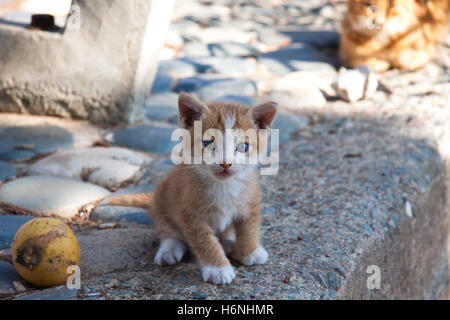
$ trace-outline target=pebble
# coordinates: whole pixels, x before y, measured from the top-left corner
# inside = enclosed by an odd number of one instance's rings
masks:
[[[280,144],[289,141],[294,133],[308,125],[309,120],[305,117],[300,115],[294,115],[282,113],[278,113],[274,121],[273,125],[273,129],[279,129],[279,138]]]
[[[119,130],[113,133],[113,143],[117,145],[152,153],[166,154],[170,152],[174,146],[179,142],[175,141],[171,141],[171,137],[173,129],[171,128],[152,125],[142,125],[137,127],[132,127]]]
[[[110,229],[114,229],[119,228],[122,226],[118,223],[113,222],[109,223],[102,223],[97,226],[97,229],[101,230]]]
[[[16,171],[14,167],[8,163],[6,162],[0,161],[0,183],[5,180],[8,179],[12,178],[16,173]]]
[[[273,207],[266,207],[262,210],[263,214],[271,215],[275,215],[276,213],[276,209]]]
[[[17,230],[25,223],[34,218],[32,217],[16,215],[0,215],[0,250],[10,248]]]
[[[38,155],[52,152],[60,148],[68,148],[72,146],[74,142],[74,138],[70,132],[62,128],[54,126],[48,126],[43,125],[39,126],[29,126],[7,127],[0,131],[0,160],[9,161],[27,160]]]
[[[120,284],[119,280],[115,279],[114,278],[111,282],[106,285],[106,287],[111,288],[116,287]]]
[[[333,18],[335,16],[335,12],[332,6],[330,5],[326,5],[322,7],[319,12],[320,15],[325,17],[328,18]]]
[[[338,77],[337,82],[337,92],[340,97],[345,100],[349,102],[354,102],[362,99],[371,97],[376,91],[378,86],[378,82],[374,73],[370,71],[369,67],[364,66],[360,66],[355,69],[347,69],[344,67],[340,68]]]
[[[36,175],[53,176],[69,178],[77,180],[87,181],[104,187],[110,189],[118,188],[125,183],[138,180],[142,174],[142,168],[149,162],[149,158],[130,150],[116,147],[94,147],[92,148],[81,148],[61,151],[39,161],[29,167],[27,171],[27,175]]]
[[[413,216],[412,206],[411,205],[409,201],[406,201],[405,204],[405,214],[410,218],[414,217]]]
[[[109,191],[102,187],[87,183],[64,178],[41,176],[32,176],[28,177],[23,177],[7,183],[0,187],[0,201],[18,208],[43,216],[57,216],[61,218],[68,219],[76,216],[80,213],[80,209],[89,205],[109,195]]]
[[[23,281],[13,281],[12,284],[16,292],[20,293],[21,292],[27,291],[28,290],[24,285],[22,282]]]

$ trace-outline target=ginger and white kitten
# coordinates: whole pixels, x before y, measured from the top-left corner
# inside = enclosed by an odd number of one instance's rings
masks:
[[[347,13],[342,25],[340,41],[340,57],[344,65],[351,67],[356,67],[360,65],[366,65],[376,72],[383,72],[391,68],[399,68],[405,70],[415,70],[422,67],[435,57],[438,45],[443,41],[448,30],[449,0],[349,0]]]
[[[159,265],[167,264],[172,265],[180,261],[189,246],[200,262],[203,279],[214,284],[229,284],[236,276],[226,254],[248,266],[267,263],[268,252],[261,246],[259,237],[260,225],[260,189],[256,166],[247,164],[237,164],[232,162],[208,165],[204,163],[199,165],[181,164],[177,166],[157,185],[154,195],[136,195],[118,197],[110,200],[109,204],[138,206],[150,204],[150,213],[156,225],[161,244],[154,260]],[[189,94],[181,93],[179,97],[179,126],[190,131],[191,137],[194,137],[194,121],[201,120],[203,133],[209,129],[217,129],[223,132],[227,129],[270,129],[276,113],[276,103],[270,102],[249,108],[241,105],[218,103],[205,104]],[[235,144],[242,147],[234,152],[250,153],[248,157],[257,156],[257,145],[247,145],[253,142],[241,136]],[[211,148],[211,141],[199,139],[191,139],[191,147]]]

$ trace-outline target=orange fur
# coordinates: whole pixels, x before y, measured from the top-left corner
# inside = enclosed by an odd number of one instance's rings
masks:
[[[182,248],[185,243],[191,248],[201,264],[204,279],[219,284],[228,283],[235,277],[226,254],[232,252],[233,257],[247,265],[264,263],[268,253],[259,245],[260,215],[260,190],[256,168],[249,165],[240,165],[229,162],[227,169],[218,164],[207,165],[203,164],[198,165],[182,164],[175,167],[157,186],[153,197],[149,195],[124,196],[110,200],[110,204],[126,205],[131,203],[143,205],[153,198],[150,213],[155,223],[158,235],[162,242],[160,249],[156,257],[156,262],[173,264],[181,258],[184,252]],[[212,103],[207,105],[187,94],[182,93],[179,98],[180,112],[179,122],[181,127],[190,131],[192,137],[194,137],[192,122],[201,119],[203,132],[212,128],[225,131],[227,125],[244,130],[270,127],[276,112],[275,103],[268,103],[251,108],[235,104]],[[191,147],[200,145],[204,148],[202,136],[199,140],[191,139]],[[257,151],[257,145],[250,145],[250,156]],[[229,170],[230,176],[222,177],[218,173]],[[214,275],[209,274],[211,267]],[[245,137],[238,137],[244,142]],[[225,272],[220,268],[228,268]]]
[[[406,70],[414,70],[422,67],[435,57],[438,45],[443,41],[448,28],[449,0],[349,0],[347,13],[342,25],[340,45],[340,58],[345,66],[354,67],[361,65],[366,65],[376,72],[383,72],[390,68],[398,68]]]
[[[154,196],[153,194],[147,194],[141,193],[143,194],[136,194],[119,196],[111,198],[106,202],[110,205],[114,205],[129,206],[144,208],[150,208],[153,202]]]

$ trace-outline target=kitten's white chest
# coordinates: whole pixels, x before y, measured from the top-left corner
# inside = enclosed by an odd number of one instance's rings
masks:
[[[209,193],[212,201],[219,210],[212,218],[212,225],[215,230],[222,232],[229,226],[237,215],[238,211],[237,205],[242,197],[242,193],[244,190],[244,186],[242,182],[237,180],[232,180],[221,183],[216,183],[209,189]]]

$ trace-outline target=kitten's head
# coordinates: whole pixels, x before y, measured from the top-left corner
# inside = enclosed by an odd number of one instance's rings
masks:
[[[229,104],[216,102],[207,104],[186,93],[180,93],[179,98],[179,127],[190,131],[191,141],[191,151],[194,158],[195,149],[201,150],[203,157],[202,164],[191,166],[204,175],[220,180],[225,180],[251,169],[254,165],[248,164],[257,162],[259,149],[266,141],[259,140],[258,129],[270,129],[277,110],[277,103],[269,102],[250,107],[237,104]],[[194,132],[199,127],[194,125],[196,121],[201,121],[201,132]],[[232,129],[236,135],[232,137],[227,136],[227,129]],[[216,156],[221,154],[220,161],[212,161]],[[246,134],[256,133],[253,137]],[[204,161],[209,157],[210,161]],[[220,134],[223,138],[221,142]]]
[[[346,17],[346,21],[352,30],[361,34],[371,35],[380,31],[386,22],[389,9],[392,5],[393,0],[349,0]]]

